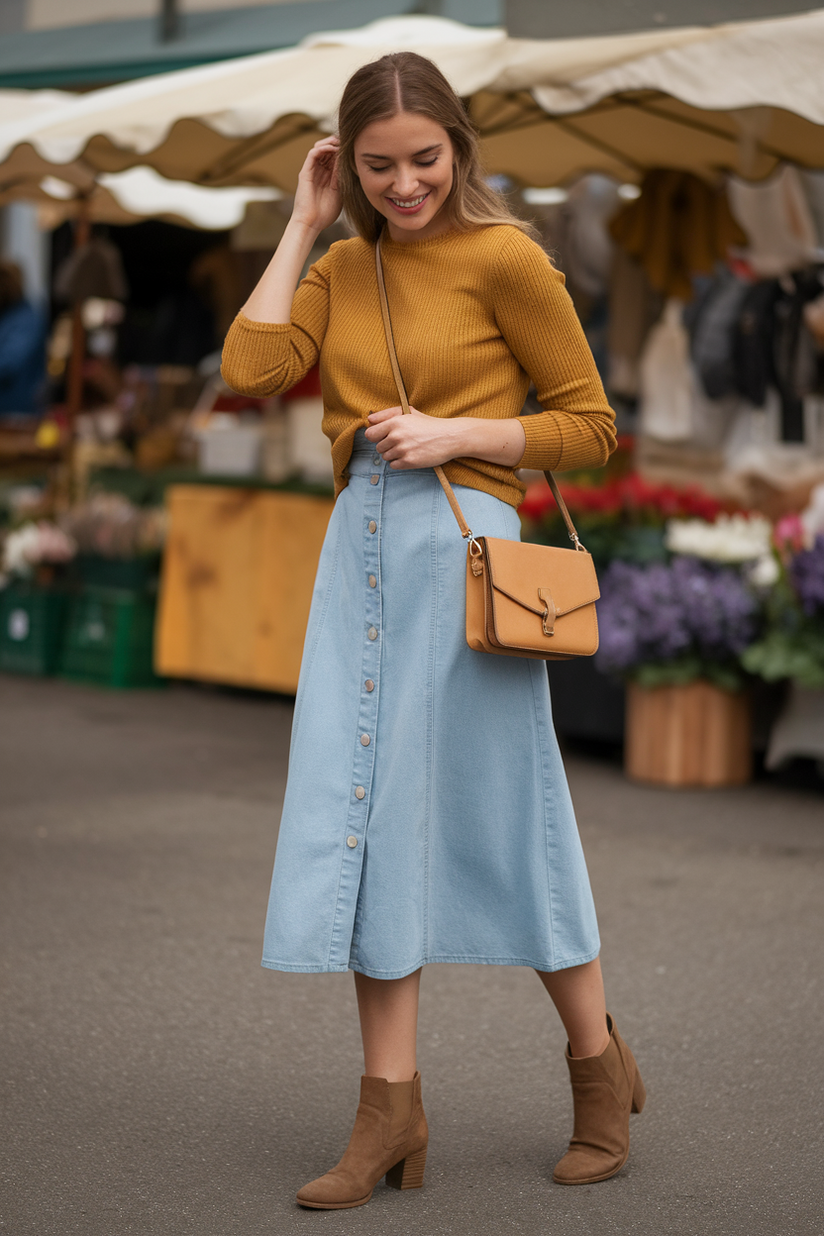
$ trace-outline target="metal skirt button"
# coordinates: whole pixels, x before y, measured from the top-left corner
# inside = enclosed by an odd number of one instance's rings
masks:
[[[355,790],[355,795],[358,800],[362,800],[365,796],[366,792],[364,786],[357,786]]]
[[[377,524],[374,520],[370,520],[368,525],[368,529],[371,534],[376,533],[377,529]]]
[[[362,746],[366,747],[370,745],[371,740],[369,734],[362,734],[360,741]]]
[[[374,681],[370,679],[365,680],[365,690],[369,693],[374,692],[375,685]]]
[[[346,838],[346,843],[349,848],[353,849],[357,846],[358,842],[357,837],[351,835]]]
[[[378,633],[376,627],[370,627],[367,632],[368,640],[374,641],[377,637]]]
[[[370,575],[368,578],[368,583],[370,588],[375,588],[377,584],[376,576]]]

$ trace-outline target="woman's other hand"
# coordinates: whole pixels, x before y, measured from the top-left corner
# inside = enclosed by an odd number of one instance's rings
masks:
[[[404,415],[400,406],[369,413],[366,436],[392,469],[411,469],[437,466],[457,458],[474,458],[512,467],[518,464],[525,451],[525,436],[519,417],[496,420],[469,417],[439,418],[426,415],[412,407],[409,415]]]
[[[337,168],[339,141],[337,136],[331,135],[316,142],[307,156],[300,173],[291,219],[318,233],[333,223],[340,214],[342,207]]]
[[[410,408],[410,415],[404,415],[402,407],[393,407],[369,413],[369,426],[366,430],[366,436],[389,465],[396,469],[412,469],[440,465],[461,453],[460,435],[455,431],[460,422],[427,416],[414,408]]]

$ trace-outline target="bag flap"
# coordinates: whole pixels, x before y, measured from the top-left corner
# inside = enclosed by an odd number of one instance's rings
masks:
[[[541,588],[553,599],[556,615],[561,616],[596,601],[600,595],[594,564],[591,555],[584,551],[485,537],[480,539],[485,547],[486,566],[493,589],[539,616],[544,613],[544,605],[537,590]]]

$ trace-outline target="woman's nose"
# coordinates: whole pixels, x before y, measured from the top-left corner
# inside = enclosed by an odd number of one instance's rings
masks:
[[[416,172],[411,169],[400,169],[395,179],[393,186],[393,195],[403,199],[413,196],[418,187],[419,182]]]

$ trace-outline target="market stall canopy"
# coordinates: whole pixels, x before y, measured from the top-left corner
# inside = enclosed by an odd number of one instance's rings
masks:
[[[0,124],[29,118],[37,115],[52,112],[76,98],[69,92],[51,90],[0,89]]]
[[[342,86],[355,69],[386,51],[412,49],[434,59],[469,105],[482,135],[487,169],[528,185],[552,185],[596,169],[625,180],[637,180],[651,167],[681,168],[709,176],[726,169],[754,179],[766,177],[782,159],[810,167],[824,167],[824,10],[789,18],[593,38],[553,40],[510,39],[503,30],[484,30],[429,16],[389,18],[357,30],[314,35],[298,47],[170,73],[95,92],[39,117],[0,125],[0,159],[13,158],[25,146],[46,170],[79,159],[96,172],[116,172],[142,162],[168,177],[209,185],[267,184],[293,191],[305,152],[320,133],[331,131]]]
[[[282,195],[279,190],[271,186],[207,188],[185,181],[168,181],[150,167],[136,167],[117,173],[98,173],[81,158],[56,166],[46,164],[29,145],[21,145],[0,168],[0,206],[13,201],[28,201],[38,206],[42,226],[52,228],[83,209],[90,221],[113,224],[132,224],[149,217],[209,230],[231,229],[241,221],[249,201],[272,200]],[[19,122],[71,105],[76,96],[58,91],[0,90],[0,124],[7,120]]]
[[[258,201],[272,201],[281,197],[283,192],[272,186],[207,188],[187,181],[170,181],[161,176],[151,167],[138,166],[118,173],[100,173],[86,200],[77,193],[73,184],[49,174],[40,181],[37,194],[31,194],[28,200],[35,200],[40,207],[41,226],[50,228],[77,214],[82,200],[90,221],[114,224],[132,224],[150,218],[204,230],[227,230],[235,227],[243,220],[248,203]]]

